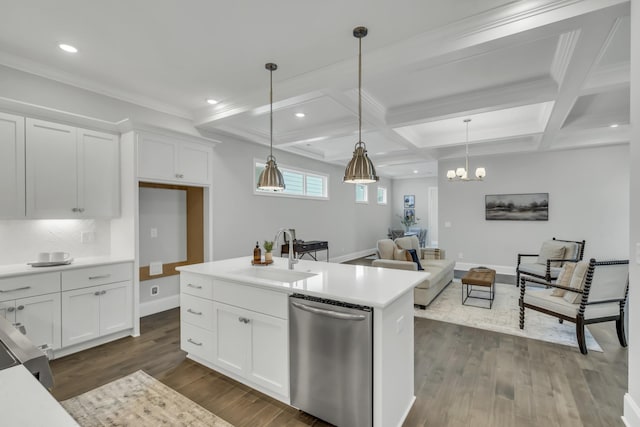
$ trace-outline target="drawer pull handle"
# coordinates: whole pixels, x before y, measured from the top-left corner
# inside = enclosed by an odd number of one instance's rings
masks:
[[[250,323],[250,319],[242,317],[240,317],[238,318],[239,322],[247,324]]]
[[[186,287],[189,287],[197,289],[202,289],[202,286],[200,285],[194,285],[190,283],[186,285],[188,286]]]
[[[190,338],[187,339],[188,342],[197,346],[201,346],[204,344],[201,342],[197,342],[193,340]]]
[[[198,315],[202,315],[203,314],[202,312],[198,312],[193,310],[189,308],[187,311],[188,312],[192,314]]]
[[[111,274],[104,274],[106,275],[91,276],[90,275],[89,280],[91,280],[107,278],[111,277]]]
[[[22,310],[25,308],[23,305],[19,305],[17,308],[17,310],[21,311]]]
[[[10,313],[15,311],[15,307],[8,307],[7,309],[7,313],[8,312]]]
[[[103,295],[107,293],[107,292],[108,291],[104,290],[99,293],[102,295]]]
[[[100,291],[98,291],[94,292],[95,297],[96,296],[99,296],[100,295]]]
[[[30,286],[27,286],[23,287],[17,288],[5,290],[0,290],[0,293],[6,293],[18,291],[30,289],[32,287]]]

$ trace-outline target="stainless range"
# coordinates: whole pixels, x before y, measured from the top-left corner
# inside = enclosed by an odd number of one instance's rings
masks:
[[[53,377],[49,365],[48,358],[41,350],[34,346],[22,332],[7,320],[0,316],[0,370],[21,364],[30,372],[34,375],[45,388],[49,389],[53,387]]]

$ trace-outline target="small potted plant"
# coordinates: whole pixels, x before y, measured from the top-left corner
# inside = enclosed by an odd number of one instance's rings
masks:
[[[265,240],[263,246],[265,250],[265,262],[269,263],[272,262],[272,251],[274,242]]]

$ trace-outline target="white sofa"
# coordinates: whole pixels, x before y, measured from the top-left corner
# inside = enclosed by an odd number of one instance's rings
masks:
[[[420,248],[417,236],[398,237],[394,242],[390,239],[379,240],[377,244],[378,255],[379,259],[373,261],[371,266],[417,271],[417,264],[412,261],[407,261],[405,249],[415,249],[424,271],[431,273],[419,284],[414,288],[414,304],[424,309],[453,280],[455,261],[446,260],[444,251],[436,248]]]

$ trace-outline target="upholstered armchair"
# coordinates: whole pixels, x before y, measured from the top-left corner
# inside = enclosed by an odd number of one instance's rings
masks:
[[[585,241],[577,241],[561,240],[554,237],[552,240],[544,242],[538,254],[523,254],[519,253],[517,257],[516,278],[516,287],[520,284],[521,275],[531,276],[549,282],[555,281],[565,262],[575,262],[583,260]]]
[[[589,262],[581,261],[575,264],[567,263],[560,274],[557,283],[551,283],[529,277],[522,277],[519,303],[520,309],[520,330],[525,328],[525,308],[532,309],[558,318],[560,322],[566,320],[576,324],[576,331],[579,347],[582,354],[587,354],[584,329],[585,325],[610,321],[615,321],[619,343],[626,348],[627,344],[624,328],[624,310],[628,294],[628,260],[604,261],[598,262],[593,258]],[[543,284],[546,288],[527,288],[527,283]]]

